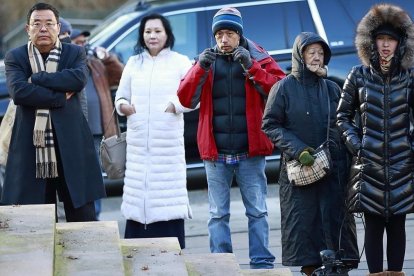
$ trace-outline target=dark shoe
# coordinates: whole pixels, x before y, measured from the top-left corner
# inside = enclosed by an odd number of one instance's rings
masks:
[[[317,267],[313,266],[302,266],[301,269],[300,273],[301,272],[303,274],[308,275],[306,276],[311,276],[314,271]]]

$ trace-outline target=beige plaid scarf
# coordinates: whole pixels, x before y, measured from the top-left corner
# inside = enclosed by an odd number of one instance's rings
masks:
[[[56,153],[54,144],[53,131],[49,109],[37,109],[33,136],[33,142],[36,149],[36,178],[54,178],[58,177],[57,162]],[[50,52],[45,63],[43,59],[38,49],[37,49],[30,40],[28,46],[28,54],[33,73],[37,73],[43,71],[56,73],[61,53],[61,44],[58,38],[55,45],[55,46]]]

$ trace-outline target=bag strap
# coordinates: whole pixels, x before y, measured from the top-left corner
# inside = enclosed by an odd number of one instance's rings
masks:
[[[323,90],[325,90],[327,94],[328,104],[328,116],[327,133],[327,138],[326,140],[328,143],[329,139],[330,134],[329,136],[330,124],[330,97],[328,88],[326,83],[324,79],[321,79]]]
[[[104,134],[107,130],[110,125],[111,121],[115,118],[116,132],[117,137],[120,137],[121,133],[121,132],[119,124],[118,117],[116,114],[116,107],[113,108],[115,109],[113,109],[111,117],[105,128]],[[105,139],[105,137],[103,134],[103,138]]]

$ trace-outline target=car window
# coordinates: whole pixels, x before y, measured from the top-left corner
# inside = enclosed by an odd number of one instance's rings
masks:
[[[244,36],[254,41],[263,47],[268,51],[278,51],[291,50],[295,39],[298,33],[306,31],[317,32],[313,22],[307,1],[288,1],[290,2],[263,4],[259,5],[237,6],[243,17]],[[207,16],[209,26],[211,27],[212,19],[217,10],[211,10]]]
[[[359,22],[372,6],[380,2],[377,0],[339,0],[335,1],[329,0],[317,0],[316,2],[321,16],[330,45],[332,48],[339,47],[354,47],[355,32]],[[412,16],[414,12],[414,1],[410,0],[391,0],[385,2],[396,4],[407,10]]]
[[[99,26],[92,30],[92,34],[89,40],[89,43],[95,46],[101,46],[106,43],[111,36],[112,36],[114,32],[116,32],[121,29],[128,23],[141,14],[140,12],[134,12],[129,14],[123,15],[119,17],[114,20],[107,20],[100,26]]]
[[[115,52],[118,56],[121,62],[125,64],[128,60],[130,56],[134,55],[134,49],[138,39],[138,29],[139,25],[135,25],[137,26],[131,31],[111,49],[108,50]]]
[[[244,7],[240,7],[240,11],[243,16],[243,21],[245,28],[245,36],[262,45],[267,51],[286,49],[291,49],[296,35],[304,31],[310,31],[315,32],[315,27],[306,1],[297,1],[295,2],[289,2],[270,5],[261,5]],[[295,17],[295,21],[291,19]]]
[[[6,83],[5,68],[4,60],[0,60],[0,122],[1,122],[7,108],[9,101],[9,96]]]
[[[5,68],[4,60],[0,60],[0,98],[9,97],[7,89],[6,81]]]
[[[178,52],[186,55],[189,57],[194,57],[197,53],[197,26],[196,13],[184,13],[186,14],[181,14],[166,16],[169,20],[171,24],[175,38],[174,50]],[[112,50],[113,51],[118,54],[119,57],[123,63],[127,62],[128,58],[134,54],[134,48],[136,44],[138,37],[138,33],[139,23],[134,29],[114,46]]]
[[[3,60],[0,60],[0,82],[4,82],[6,81],[5,70],[5,65]]]
[[[174,50],[178,52],[187,55],[190,59],[198,54],[197,37],[197,20],[196,13],[186,13],[182,14],[167,16],[171,24],[175,38]]]

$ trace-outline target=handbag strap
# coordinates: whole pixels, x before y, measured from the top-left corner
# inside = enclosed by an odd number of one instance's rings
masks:
[[[114,106],[114,109],[113,109],[111,117],[105,128],[105,131],[104,132],[105,134],[113,118],[114,119],[115,117],[116,133],[117,137],[120,137],[121,133],[119,124],[118,117],[116,115],[116,109]],[[104,134],[103,137],[105,138]]]
[[[324,79],[321,79],[323,90],[325,90],[327,94],[328,104],[328,116],[327,133],[327,137],[326,141],[328,142],[329,141],[330,121],[330,97],[328,88],[326,83]]]

